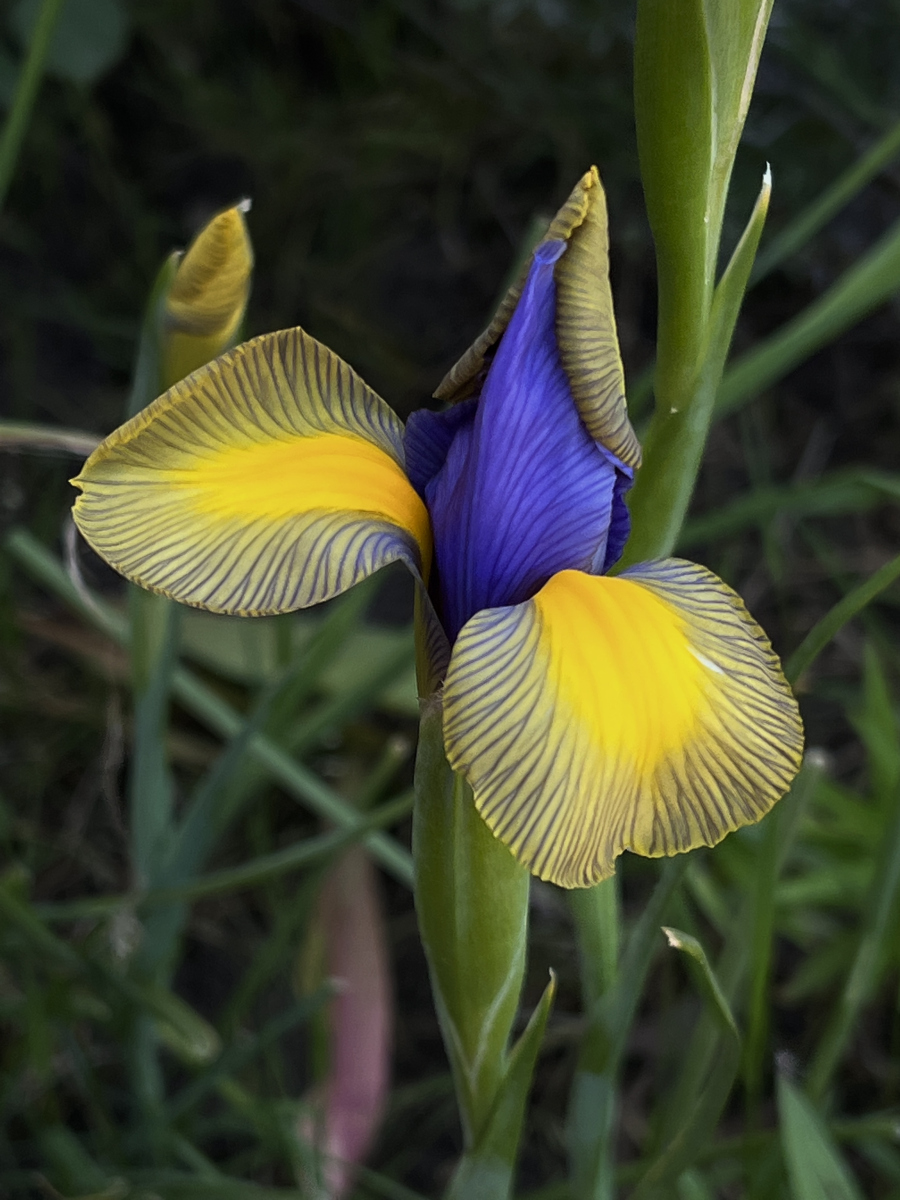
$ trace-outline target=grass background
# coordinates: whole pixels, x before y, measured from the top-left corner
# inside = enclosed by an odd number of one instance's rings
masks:
[[[614,0],[190,0],[133,0],[108,68],[88,83],[53,75],[43,84],[0,222],[0,412],[3,418],[107,433],[122,416],[142,308],[160,261],[217,209],[247,194],[257,263],[247,334],[299,323],[346,358],[403,416],[425,402],[447,366],[481,329],[536,218],[552,213],[588,164],[597,162],[609,195],[613,283],[626,373],[640,415],[656,332],[653,250],[642,206],[631,106],[632,5]],[[191,1008],[167,1013],[172,1046],[159,1056],[163,1105],[158,1129],[147,1132],[128,1049],[148,1001],[133,963],[141,927],[128,906],[71,914],[49,907],[130,890],[132,875],[124,795],[134,732],[125,653],[28,544],[6,542],[0,560],[0,896],[0,1196],[254,1195],[297,1188],[291,1105],[315,1077],[314,1039],[297,974],[321,869],[299,869],[194,902],[169,991]],[[738,1080],[673,1187],[679,1196],[900,1196],[897,895],[900,870],[897,591],[887,590],[834,640],[800,685],[813,762],[778,819],[692,857],[659,922],[691,932],[705,945],[745,1037]],[[849,587],[898,554],[900,361],[896,301],[890,298],[715,426],[681,549],[738,588],[785,658]],[[244,715],[275,677],[282,681],[268,731],[336,794],[362,804],[401,794],[409,786],[416,721],[405,630],[412,612],[403,576],[392,574],[360,604],[322,628],[301,618],[236,624],[191,615],[183,625],[183,660],[214,697]],[[900,11],[894,1],[777,0],[730,199],[731,248],[769,161],[775,191],[764,246],[900,118]],[[459,1131],[407,886],[386,875],[383,884],[398,1018],[391,1103],[359,1196],[437,1195],[459,1150]],[[624,1057],[616,1153],[625,1190],[664,1145],[679,1112],[707,1094],[720,1032],[699,984],[660,935]],[[538,1073],[520,1173],[520,1193],[565,1196],[567,1097],[584,1029],[575,931],[564,895],[536,884],[527,1003],[533,1007],[551,965],[561,988]],[[897,217],[900,162],[890,162],[834,219],[750,291],[737,332],[735,357],[763,343],[849,271]],[[209,868],[229,867],[318,836],[321,824],[271,772],[245,765]],[[29,530],[37,545],[61,557],[74,458],[0,449],[0,527]],[[167,734],[179,812],[218,760],[224,730],[179,695]],[[626,924],[638,921],[660,866],[625,856],[620,874]],[[21,5],[5,4],[0,15],[0,95],[21,56]],[[84,578],[114,609],[124,598],[120,583],[83,549]],[[810,1093],[822,1123],[809,1133],[791,1087]],[[191,1063],[210,1028],[226,1049]],[[834,1160],[838,1145],[848,1175],[808,1166]],[[809,1158],[823,1129],[825,1159]]]

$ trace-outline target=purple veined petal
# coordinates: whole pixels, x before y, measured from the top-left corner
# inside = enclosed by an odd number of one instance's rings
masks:
[[[631,471],[589,436],[579,416],[559,358],[554,325],[555,305],[554,264],[567,249],[564,242],[550,241],[539,246],[523,293],[496,353],[478,402],[474,421],[460,420],[441,468],[424,487],[432,518],[444,624],[451,642],[467,619],[481,609],[519,603],[535,593],[554,573],[570,568],[596,572],[607,565],[608,532],[613,525],[616,539],[609,551],[618,557],[626,528],[621,497],[624,479],[630,482]]]
[[[424,498],[427,487],[444,465],[451,446],[459,430],[475,420],[477,400],[472,398],[439,412],[423,409],[413,412],[407,420],[404,433],[404,445],[407,475],[418,493]]]
[[[599,573],[605,574],[619,561],[631,531],[630,513],[625,500],[625,495],[633,484],[633,473],[630,468],[617,466],[613,495],[611,518],[603,561]]]

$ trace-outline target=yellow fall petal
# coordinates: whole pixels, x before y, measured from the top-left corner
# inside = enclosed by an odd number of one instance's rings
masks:
[[[383,401],[342,360],[298,328],[257,338],[236,348],[179,383],[109,437],[88,460],[74,484],[82,490],[73,510],[76,522],[89,543],[118,570],[137,583],[187,603],[222,612],[253,614],[291,611],[334,596],[390,561],[405,561],[416,574],[427,574],[431,534],[426,509],[404,474],[401,423]]]
[[[623,366],[619,350],[609,275],[607,206],[597,167],[592,167],[581,179],[551,223],[543,241],[565,241],[567,246],[553,271],[557,289],[556,329],[560,358],[580,414],[590,435],[632,468],[641,465],[641,447],[628,418]],[[493,354],[493,348],[507,328],[533,261],[529,259],[501,302],[490,324],[447,374],[435,392],[435,398],[454,403],[476,391]]]
[[[445,742],[450,764],[470,781],[479,810],[492,830],[533,873],[566,887],[588,886],[614,873],[614,860],[625,848],[647,856],[666,855],[717,842],[737,827],[758,820],[787,789],[800,764],[803,737],[797,706],[767,639],[734,592],[706,569],[676,559],[644,564],[611,579],[566,570],[553,578],[532,600],[518,606],[479,612],[464,628],[455,645],[445,687]]]
[[[244,219],[245,205],[238,205],[216,214],[197,235],[180,262],[164,305],[162,375],[166,386],[172,385],[217,356],[231,344],[237,334],[248,300],[253,262],[252,248]]]

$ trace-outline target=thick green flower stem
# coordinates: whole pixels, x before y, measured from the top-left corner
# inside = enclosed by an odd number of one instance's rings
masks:
[[[416,768],[413,843],[416,906],[420,931],[428,959],[435,1003],[454,1078],[464,1134],[464,1157],[447,1196],[504,1200],[510,1190],[527,1087],[549,1000],[547,996],[532,1020],[542,1027],[525,1034],[511,1054],[508,1042],[518,1008],[526,957],[529,875],[491,833],[476,810],[471,789],[449,766],[444,751],[440,694],[424,700]]]
[[[677,542],[697,477],[732,336],[766,216],[772,186],[768,171],[746,228],[715,291],[702,346],[700,366],[687,402],[667,403],[659,393],[657,409],[645,445],[645,460],[630,498],[633,530],[621,562],[625,565],[671,554]]]
[[[734,326],[753,263],[768,201],[768,174],[748,226],[721,280],[716,284],[722,222],[733,164],[750,99],[773,0],[638,0],[635,47],[635,116],[643,188],[657,256],[659,309],[655,387],[657,409],[631,502],[634,530],[627,552],[629,562],[670,554],[685,514],[704,446]]]

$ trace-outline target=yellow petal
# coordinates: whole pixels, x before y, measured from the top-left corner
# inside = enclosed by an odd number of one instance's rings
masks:
[[[551,223],[544,240],[564,240],[568,247],[557,263],[554,274],[557,290],[556,329],[560,358],[575,401],[588,432],[626,464],[636,468],[641,462],[641,447],[628,419],[623,367],[619,350],[609,277],[607,206],[597,167],[592,167],[582,178]],[[532,264],[530,259],[503,299],[491,323],[443,379],[434,396],[454,403],[476,392],[495,345],[506,329]]]
[[[427,574],[431,532],[426,509],[404,474],[401,422],[343,360],[297,328],[257,338],[236,348],[175,386],[109,437],[88,460],[74,484],[82,490],[73,510],[76,522],[89,543],[118,570],[141,585],[213,611],[250,614],[292,611],[334,596],[387,563],[401,559],[417,573]]]
[[[231,344],[238,332],[248,299],[253,261],[252,249],[243,214],[244,206],[234,206],[214,216],[198,234],[181,260],[165,302],[163,317],[163,380],[168,387],[219,355]]]
[[[556,575],[532,600],[518,606],[482,611],[469,621],[455,644],[445,687],[445,742],[450,764],[469,779],[479,810],[495,834],[537,875],[566,887],[588,886],[613,873],[615,859],[625,848],[647,856],[666,855],[717,842],[732,830],[760,819],[787,789],[800,764],[803,737],[797,706],[766,636],[731,589],[706,569],[678,559],[643,564],[613,579],[569,571]]]

